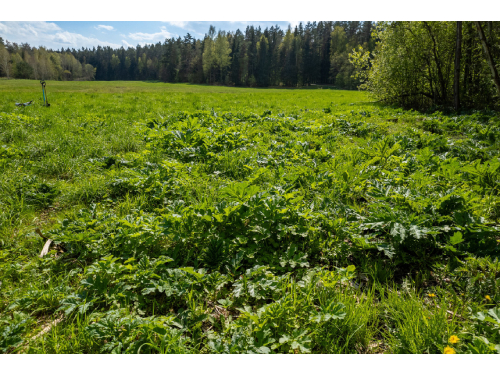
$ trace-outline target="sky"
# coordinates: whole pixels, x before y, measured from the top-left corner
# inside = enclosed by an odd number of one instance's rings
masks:
[[[27,43],[34,47],[42,46],[57,50],[69,48],[79,49],[85,47],[110,46],[114,48],[125,47],[135,47],[139,44],[143,45],[151,43],[163,42],[166,38],[177,37],[183,37],[189,32],[193,38],[201,39],[208,31],[210,25],[214,25],[216,30],[233,31],[240,29],[243,33],[248,25],[259,26],[263,29],[277,25],[286,30],[289,24],[294,28],[300,21],[216,21],[212,22],[204,21],[170,21],[166,22],[150,21],[117,21],[113,22],[99,21],[35,21],[31,22],[23,21],[0,21],[0,37],[10,42],[21,43]]]

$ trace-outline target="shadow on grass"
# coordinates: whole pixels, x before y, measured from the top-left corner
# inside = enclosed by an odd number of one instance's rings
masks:
[[[130,81],[132,82],[155,83],[181,84],[189,86],[219,87],[235,88],[244,89],[272,89],[295,90],[315,90],[322,89],[340,91],[358,91],[357,89],[339,88],[335,86],[331,85],[319,85],[313,84],[306,86],[295,87],[293,86],[271,86],[263,87],[255,86],[253,87],[247,86],[225,85],[219,84],[193,83],[187,82],[176,82],[178,83],[170,82],[164,82],[160,80],[143,80],[139,81]]]

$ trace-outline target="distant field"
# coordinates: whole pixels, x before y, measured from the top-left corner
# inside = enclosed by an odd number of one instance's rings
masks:
[[[500,195],[500,119],[495,111],[464,114],[422,113],[374,104],[365,92],[316,88],[298,89],[255,89],[140,82],[47,82],[49,108],[43,106],[40,82],[0,79],[0,352],[13,353],[500,353],[500,280],[499,245]],[[38,257],[48,238],[54,241],[48,256]],[[14,103],[35,100],[30,107],[16,107]]]
[[[243,88],[181,84],[155,83],[125,81],[101,82],[73,82],[47,81],[47,89],[49,101],[60,111],[70,108],[77,111],[89,109],[85,105],[91,102],[94,107],[101,108],[114,104],[117,108],[127,108],[135,110],[133,115],[142,115],[146,112],[159,112],[171,110],[187,110],[214,109],[227,111],[244,108],[248,110],[284,109],[298,111],[303,110],[322,109],[332,103],[338,105],[370,101],[365,93],[357,91],[322,89],[316,86],[300,89],[273,89]],[[0,91],[2,98],[0,102],[0,110],[12,110],[15,102],[24,102],[32,100],[41,100],[42,96],[40,81],[24,80],[0,80]]]

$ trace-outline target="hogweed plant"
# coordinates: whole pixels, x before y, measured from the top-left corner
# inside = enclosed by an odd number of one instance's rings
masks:
[[[500,347],[498,302],[500,287],[498,224],[500,209],[498,115],[494,112],[448,113],[407,111],[370,102],[365,93],[357,91],[249,89],[121,81],[113,88],[101,82],[62,82],[52,91],[50,111],[40,106],[16,107],[14,102],[30,100],[32,81],[9,80],[0,82],[0,349],[5,353],[475,353],[498,353]],[[34,232],[36,228],[54,244],[43,258],[38,257],[46,240]]]

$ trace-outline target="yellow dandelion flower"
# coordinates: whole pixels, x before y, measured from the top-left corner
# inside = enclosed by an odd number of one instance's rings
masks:
[[[444,349],[444,354],[456,354],[456,351],[452,348],[448,346]]]
[[[449,339],[449,343],[454,344],[459,342],[460,340],[456,335],[452,335]]]
[[[437,296],[433,293],[429,293],[428,296],[432,298],[436,297]]]
[[[488,295],[486,295],[485,298],[487,301],[491,301],[491,297]]]

